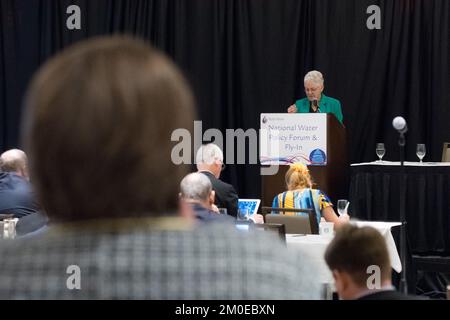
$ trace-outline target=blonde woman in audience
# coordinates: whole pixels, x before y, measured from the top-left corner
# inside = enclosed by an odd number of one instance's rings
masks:
[[[312,180],[306,165],[298,163],[291,165],[285,176],[286,185],[288,190],[276,196],[273,201],[272,207],[292,209],[313,209],[316,215],[319,224],[322,216],[327,222],[333,222],[337,226],[347,222],[349,219],[348,215],[337,216],[333,208],[333,204],[326,194],[320,190],[312,188]],[[286,215],[300,215],[305,213],[285,212]]]

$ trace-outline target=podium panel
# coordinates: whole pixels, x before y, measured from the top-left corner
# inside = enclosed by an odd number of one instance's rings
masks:
[[[326,165],[317,165],[307,164],[314,183],[314,188],[320,189],[326,193],[335,205],[338,199],[347,198],[349,178],[349,166],[347,158],[347,148],[345,127],[331,114],[326,114]],[[274,175],[261,175],[261,182],[262,190],[261,194],[263,206],[271,206],[273,199],[277,194],[286,190],[285,175],[289,168],[289,164],[280,164],[278,172]],[[310,116],[312,114],[304,114]]]

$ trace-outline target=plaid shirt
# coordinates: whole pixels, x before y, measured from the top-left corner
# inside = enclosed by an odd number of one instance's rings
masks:
[[[320,285],[312,279],[310,262],[293,251],[288,251],[275,235],[263,231],[245,232],[237,230],[233,225],[213,224],[192,228],[182,218],[166,218],[162,219],[139,219],[106,223],[84,223],[54,226],[45,234],[31,239],[0,240],[0,299],[286,299],[320,299]],[[67,281],[75,273],[66,273],[71,264],[80,267],[80,289],[68,289]]]

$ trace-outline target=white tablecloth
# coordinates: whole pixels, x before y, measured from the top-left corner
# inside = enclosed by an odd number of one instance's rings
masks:
[[[294,250],[300,250],[305,257],[309,261],[314,265],[314,276],[321,284],[326,283],[333,283],[333,279],[332,274],[328,268],[324,259],[325,251],[331,239],[327,237],[319,235],[298,235],[286,234],[286,240],[288,248]]]
[[[324,254],[329,243],[331,242],[332,238],[320,235],[300,235],[286,234],[287,247],[294,250],[301,250],[304,255],[316,266],[315,275],[316,273],[320,283],[332,283],[333,280],[331,272],[326,264],[324,257]],[[400,226],[401,222],[380,222],[358,221],[352,221],[350,222],[358,226],[371,226],[378,230],[385,238],[389,254],[392,267],[396,272],[400,273],[402,269],[401,261],[391,232],[391,227]]]

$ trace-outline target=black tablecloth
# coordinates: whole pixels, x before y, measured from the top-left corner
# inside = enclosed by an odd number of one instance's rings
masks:
[[[349,196],[351,203],[349,211],[351,215],[362,220],[379,221],[400,221],[399,206],[399,190],[400,182],[406,186],[406,207],[407,235],[410,249],[413,254],[427,254],[450,255],[450,166],[405,166],[403,180],[399,166],[371,165],[351,166],[351,178]]]

